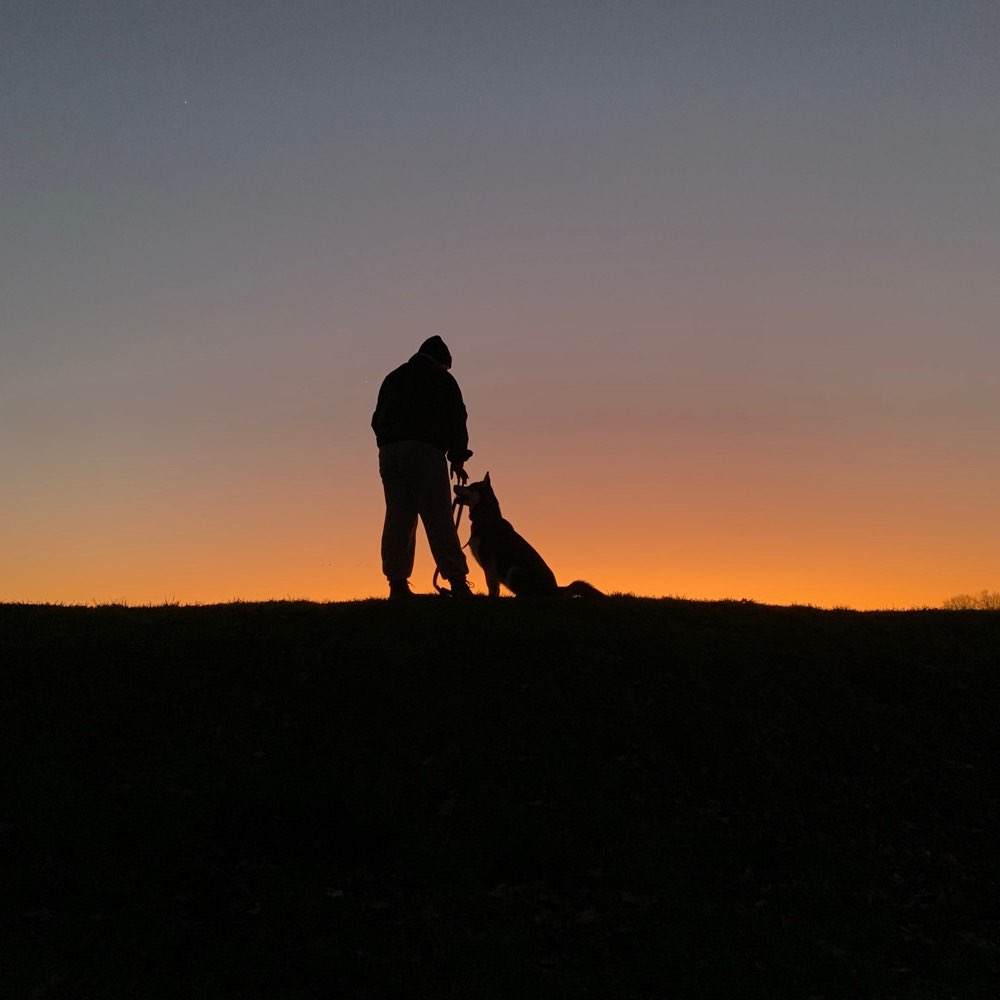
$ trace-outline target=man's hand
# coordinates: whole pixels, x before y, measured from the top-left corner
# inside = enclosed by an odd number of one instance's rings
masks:
[[[455,479],[462,485],[466,485],[468,481],[468,474],[464,471],[464,462],[456,462],[452,461],[450,465],[450,477]]]

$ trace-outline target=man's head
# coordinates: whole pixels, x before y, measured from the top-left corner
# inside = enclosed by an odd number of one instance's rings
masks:
[[[420,347],[418,353],[428,357],[446,369],[450,369],[452,362],[452,356],[447,346],[440,336],[434,335],[423,342]]]

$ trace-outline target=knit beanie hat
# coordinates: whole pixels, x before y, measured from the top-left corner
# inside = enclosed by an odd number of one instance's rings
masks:
[[[436,335],[424,341],[421,345],[418,353],[425,354],[429,356],[443,365],[450,368],[452,363],[452,356],[447,346],[440,336]]]

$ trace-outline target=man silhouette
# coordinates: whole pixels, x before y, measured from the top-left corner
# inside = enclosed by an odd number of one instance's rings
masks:
[[[452,517],[452,499],[449,473],[464,485],[469,480],[463,464],[473,453],[468,450],[467,413],[459,385],[449,371],[453,358],[440,336],[433,336],[422,343],[417,353],[383,379],[371,424],[379,447],[379,468],[384,490],[386,509],[381,542],[382,569],[389,583],[390,599],[411,597],[408,580],[413,569],[418,515],[422,520],[432,554],[442,576],[450,582],[453,596],[469,596],[467,564]]]

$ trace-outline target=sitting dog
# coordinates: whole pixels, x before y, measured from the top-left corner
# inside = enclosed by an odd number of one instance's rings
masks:
[[[580,579],[560,588],[552,571],[541,556],[503,517],[487,471],[483,481],[464,486],[456,485],[453,490],[459,503],[468,507],[471,525],[469,546],[477,562],[483,568],[490,597],[499,597],[501,582],[516,596],[544,596],[564,593],[576,596],[605,596],[600,591]]]

